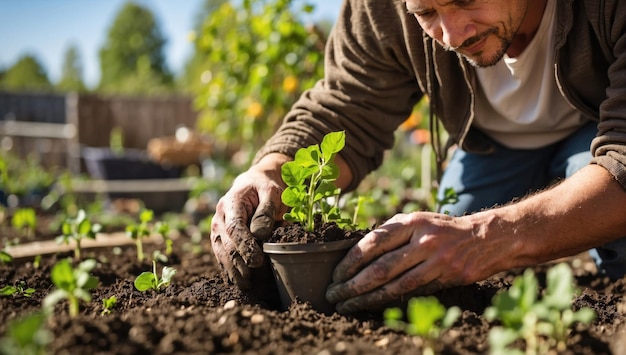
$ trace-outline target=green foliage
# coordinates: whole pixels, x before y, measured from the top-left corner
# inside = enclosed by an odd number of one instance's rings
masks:
[[[19,280],[21,281],[16,282],[14,286],[8,285],[0,288],[0,296],[11,296],[20,295],[26,297],[31,297],[36,290],[32,288],[27,287],[25,281]]]
[[[45,314],[41,312],[37,312],[12,321],[8,326],[5,336],[0,339],[0,354],[5,355],[12,355],[16,354],[27,355],[41,355],[46,353],[45,348],[52,340],[52,334],[44,326],[47,318]]]
[[[144,209],[140,212],[139,219],[139,224],[131,224],[126,227],[126,234],[135,241],[137,252],[137,257],[138,261],[143,261],[145,257],[143,251],[143,243],[142,239],[149,236],[151,233],[151,227],[149,223],[153,220],[154,216],[154,212],[149,209]]]
[[[541,354],[546,353],[551,349],[562,351],[566,349],[566,342],[572,325],[577,322],[588,324],[595,318],[595,312],[589,308],[583,308],[577,311],[571,309],[572,301],[575,296],[574,282],[571,269],[567,264],[561,263],[551,268],[547,273],[547,283],[545,293],[542,298],[538,298],[538,280],[531,269],[527,269],[522,276],[516,277],[511,287],[505,292],[497,293],[492,302],[492,306],[486,309],[485,317],[490,320],[498,320],[502,323],[502,327],[494,327],[488,336],[492,354],[508,354],[515,350],[508,347],[516,339],[523,339],[526,344],[526,354]]]
[[[407,323],[403,319],[404,315],[401,309],[397,307],[386,309],[383,315],[385,320],[385,324],[391,328],[400,329],[412,335],[424,338],[424,354],[434,354],[433,344],[439,337],[441,332],[452,326],[461,313],[459,307],[451,307],[447,310],[439,301],[436,297],[432,296],[427,297],[419,297],[410,299],[407,308]]]
[[[37,224],[37,219],[35,211],[33,208],[28,207],[26,208],[18,208],[14,213],[11,220],[12,225],[15,229],[23,232],[28,238],[32,238]]]
[[[172,254],[173,245],[173,241],[170,237],[169,232],[170,234],[170,226],[168,222],[164,221],[160,221],[155,224],[154,228],[156,233],[162,236],[166,248],[164,254],[168,256]]]
[[[7,264],[12,262],[13,260],[13,256],[4,250],[0,250],[0,264]]]
[[[155,18],[150,10],[132,2],[127,2],[117,14],[115,19],[108,31],[107,39],[99,54],[100,58],[101,78],[99,90],[108,93],[143,94],[154,94],[167,92],[171,90],[172,76],[166,66],[164,54],[164,48],[166,41]]]
[[[144,292],[151,289],[158,292],[162,288],[164,288],[170,285],[172,279],[177,272],[175,268],[164,266],[162,270],[162,277],[159,279],[156,268],[156,261],[153,260],[153,272],[143,272],[135,279],[134,284],[135,288],[140,292]]]
[[[342,217],[338,206],[327,203],[327,199],[335,197],[337,202],[341,191],[334,183],[339,174],[339,169],[334,160],[335,155],[345,147],[345,131],[338,132],[331,132],[325,135],[320,145],[315,144],[305,148],[300,148],[296,153],[293,161],[285,162],[281,168],[281,176],[287,186],[281,196],[282,202],[292,209],[283,216],[285,220],[291,222],[299,222],[309,231],[314,231],[314,215],[319,214],[322,218],[322,222],[335,222],[342,226],[350,226],[353,221]]]
[[[242,149],[246,152],[252,152],[267,140],[274,131],[301,91],[310,87],[323,76],[323,58],[324,36],[315,26],[306,26],[300,21],[300,17],[312,11],[313,7],[306,3],[296,6],[295,0],[263,0],[257,1],[245,0],[241,2],[225,2],[207,17],[202,25],[202,31],[195,41],[196,56],[194,64],[196,107],[201,110],[197,128],[214,136],[217,150]]]
[[[63,92],[85,92],[86,88],[82,74],[82,68],[79,51],[76,46],[72,45],[65,51],[64,60],[62,68],[62,75],[60,80],[56,85],[56,90]]]
[[[102,226],[96,223],[92,223],[84,210],[80,209],[75,218],[70,218],[68,217],[62,225],[62,234],[56,238],[57,243],[63,243],[67,244],[71,241],[75,242],[74,254],[76,260],[81,260],[81,241],[86,238],[92,240],[96,238],[96,234],[101,230]]]
[[[102,305],[103,309],[101,313],[101,315],[111,314],[112,310],[117,306],[117,297],[113,295],[107,298],[102,299]]]
[[[52,268],[51,273],[51,279],[56,288],[44,298],[43,303],[44,309],[50,312],[57,303],[65,299],[69,301],[69,314],[72,319],[79,314],[79,301],[90,302],[92,298],[90,291],[98,286],[99,279],[91,275],[90,271],[97,265],[94,259],[83,260],[74,270],[69,259],[63,259],[55,264]]]
[[[56,173],[53,169],[45,169],[38,160],[31,156],[24,159],[15,155],[11,152],[0,149],[0,183],[2,183],[2,189],[7,195],[12,194],[20,196],[24,195],[29,192],[46,190],[52,186],[55,181]]]
[[[44,68],[37,58],[33,55],[28,54],[19,58],[17,62],[6,71],[2,77],[0,83],[0,89],[11,91],[35,91],[39,92],[52,90],[52,85],[49,80],[46,72]]]

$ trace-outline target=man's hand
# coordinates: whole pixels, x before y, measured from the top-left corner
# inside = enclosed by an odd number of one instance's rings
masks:
[[[469,222],[462,218],[432,213],[418,212],[397,215],[367,235],[352,248],[336,268],[333,277],[334,282],[327,291],[326,295],[329,302],[337,304],[337,310],[341,313],[350,313],[362,310],[378,310],[390,302],[406,297],[430,294],[446,287],[468,284],[490,276],[494,260],[479,262],[492,253],[486,250]]]
[[[267,156],[247,171],[236,178],[230,190],[218,202],[211,226],[211,242],[213,251],[221,267],[227,274],[229,279],[239,287],[245,289],[250,287],[250,268],[257,268],[262,266],[264,261],[264,254],[257,240],[264,240],[270,237],[276,220],[280,220],[286,211],[286,207],[282,204],[281,196],[284,186],[280,173],[280,168],[283,162],[290,160],[285,155],[272,154]]]

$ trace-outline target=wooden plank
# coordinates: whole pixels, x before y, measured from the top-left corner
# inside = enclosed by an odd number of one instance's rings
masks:
[[[47,123],[37,122],[7,121],[0,121],[0,135],[17,136],[36,138],[70,139],[74,137],[77,132],[76,127],[72,124]]]
[[[53,240],[41,241],[21,244],[13,246],[7,246],[4,250],[12,256],[16,260],[27,259],[32,258],[38,255],[48,255],[63,252],[73,251],[75,247],[75,242],[71,240],[69,244],[60,244]],[[134,245],[135,241],[129,237],[123,232],[115,233],[100,233],[96,235],[96,239],[85,239],[81,240],[81,250],[100,248],[110,248],[118,246]],[[144,244],[161,243],[163,238],[158,235],[153,235],[142,239]]]

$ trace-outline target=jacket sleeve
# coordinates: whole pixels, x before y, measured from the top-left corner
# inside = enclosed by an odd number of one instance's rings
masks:
[[[591,144],[591,151],[593,155],[592,163],[602,166],[609,171],[626,191],[626,19],[622,16],[606,16],[604,18],[606,38],[614,59],[609,67],[608,75],[609,79],[609,86],[606,90],[607,97],[600,106],[600,122],[598,126],[598,134]],[[626,14],[626,2],[615,0],[606,2],[605,14]]]
[[[327,44],[325,55],[325,76],[311,89],[304,92],[286,116],[278,130],[257,153],[255,162],[269,153],[277,152],[293,156],[298,148],[318,144],[327,132],[346,130],[346,146],[340,153],[349,166],[354,178],[347,190],[355,189],[363,178],[382,163],[384,150],[392,148],[394,141],[394,131],[410,114],[413,107],[422,95],[406,49],[405,26],[416,26],[415,19],[406,14],[403,2],[391,0],[346,0]],[[411,40],[421,41],[421,33],[415,33]]]

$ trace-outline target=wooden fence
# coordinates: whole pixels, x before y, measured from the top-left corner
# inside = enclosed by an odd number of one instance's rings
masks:
[[[149,140],[155,137],[172,136],[179,126],[196,127],[197,112],[193,109],[192,98],[184,96],[152,97],[104,96],[92,94],[72,94],[64,95],[12,93],[0,92],[0,148],[9,149],[20,156],[35,156],[47,167],[58,166],[65,167],[74,173],[84,172],[80,158],[80,146],[109,147],[111,130],[116,127],[122,128],[125,147],[145,149]]]

